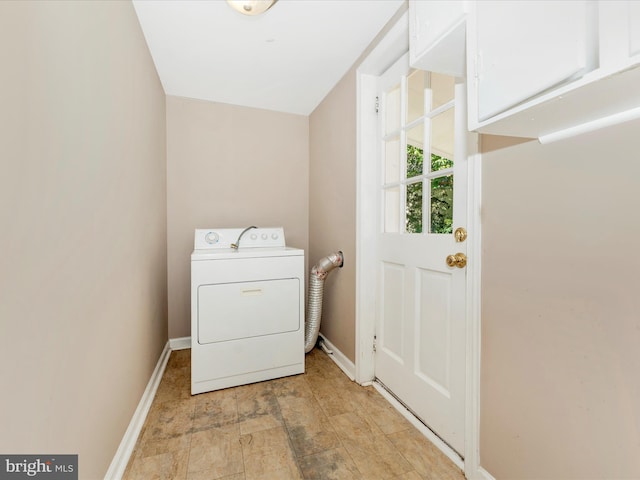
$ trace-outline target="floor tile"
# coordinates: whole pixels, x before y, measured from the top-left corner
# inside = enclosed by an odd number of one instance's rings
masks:
[[[249,434],[278,427],[284,427],[284,422],[280,414],[265,414],[243,420],[239,423],[239,430],[242,435]]]
[[[351,458],[344,448],[336,448],[336,449],[324,451],[319,453],[303,457],[299,460],[302,472],[306,480],[356,480],[365,479],[359,471]]]
[[[384,435],[373,435],[365,439],[342,439],[341,442],[343,446],[354,459],[354,454],[363,454],[360,456],[377,456],[382,455],[391,456],[400,452],[391,441]],[[410,467],[407,471],[412,469]]]
[[[412,429],[388,435],[388,437],[395,446],[402,454],[412,466],[414,470],[425,478],[437,480],[456,479],[464,479],[464,476],[455,464],[426,438],[415,429]]]
[[[281,414],[287,426],[290,427],[300,425],[306,425],[321,421],[327,417],[314,397],[309,398],[305,397],[300,398],[296,397],[285,397],[277,399],[280,407]]]
[[[211,428],[218,428],[230,425],[238,425],[238,410],[236,396],[233,390],[227,389],[218,391],[201,394],[196,397],[195,409],[193,419],[193,432]]]
[[[187,472],[186,480],[210,480],[212,477],[210,472],[206,471],[201,471],[199,472]],[[239,474],[234,474],[227,476],[221,477],[216,480],[246,480],[244,473]]]
[[[190,367],[175,367],[177,368],[166,370],[158,388],[154,402],[174,401],[180,399],[191,399],[190,382]]]
[[[357,412],[330,417],[332,424],[341,440],[344,447],[361,473],[367,479],[371,478],[390,479],[413,470],[412,465],[405,459],[397,448],[377,426],[368,414]]]
[[[264,456],[276,451],[287,449],[289,445],[288,436],[286,430],[282,427],[276,427],[271,429],[258,431],[254,433],[242,435],[240,440],[244,457],[253,456]]]
[[[276,396],[271,389],[261,385],[261,389],[253,389],[239,390],[236,395],[238,406],[239,421],[241,421],[267,414],[278,415],[280,410]]]
[[[187,460],[189,456],[189,449],[160,454],[137,459],[133,464],[130,470],[123,476],[123,480],[182,480],[186,479],[187,471]]]
[[[366,411],[368,415],[380,429],[384,433],[388,434],[414,428],[399,412],[372,387],[367,387],[354,394],[361,406],[362,411]]]
[[[175,350],[171,352],[167,365],[166,369],[169,370],[185,367],[190,367],[191,363],[191,349],[184,349],[182,350]]]
[[[272,391],[271,387],[261,384],[255,384],[256,388],[246,388],[237,392],[238,421],[241,434],[247,434],[276,427],[284,426],[284,423],[276,395]]]
[[[279,399],[291,397],[300,398],[309,398],[313,397],[313,393],[307,381],[307,378],[303,375],[297,375],[278,379],[276,379],[271,382],[271,390]]]
[[[351,412],[343,414],[329,417],[329,421],[340,438],[363,442],[367,442],[371,437],[376,436],[383,435],[383,433],[367,415],[361,412]]]
[[[191,433],[185,433],[187,434],[177,435],[167,438],[144,437],[138,450],[138,454],[141,458],[178,451],[189,448],[191,443]]]
[[[322,393],[316,395],[317,401],[326,416],[330,417],[342,414],[359,411],[361,408],[359,404],[352,399],[336,394],[328,394]]]
[[[132,454],[132,459],[137,456],[141,458],[173,452],[189,448],[191,431],[187,427],[190,423],[190,407],[186,410],[179,405],[184,405],[184,402],[178,401],[176,409],[177,415],[173,416],[170,406],[177,403],[154,404],[150,410],[146,421],[141,430]]]
[[[340,447],[341,443],[335,431],[329,423],[327,418],[311,424],[288,427],[290,440],[295,453],[299,457],[305,456]]]
[[[424,480],[424,477],[420,476],[417,472],[413,471],[412,471],[405,473],[394,478],[396,479],[393,480]]]
[[[194,433],[191,438],[191,444],[188,468],[189,473],[195,472],[206,471],[211,474],[211,478],[216,479],[235,474],[243,473],[244,469],[240,437],[236,426],[205,430]]]
[[[260,431],[242,436],[241,441],[246,479],[293,479],[302,478],[290,446],[286,430],[280,426],[272,429]]]
[[[363,474],[364,478],[392,479],[398,476],[413,470],[412,466],[395,447],[393,443],[384,435],[371,436],[367,441],[349,439],[343,440],[343,445],[353,460],[359,471]]]
[[[234,388],[238,400],[245,400],[259,395],[263,396],[273,392],[273,385],[269,380],[264,382],[260,382],[239,386]]]
[[[191,431],[195,406],[192,401],[179,401],[167,402],[153,405],[148,414],[147,425],[142,436],[142,449],[150,442],[155,442],[164,441],[168,443],[183,442]]]
[[[264,394],[248,399],[238,399],[238,409],[239,421],[258,417],[267,414],[278,416],[280,413],[280,407],[276,395],[272,394]]]
[[[290,480],[303,480],[303,477],[296,463],[292,453],[289,451],[280,451],[266,456],[258,457],[250,457],[245,460],[245,474],[247,480]]]

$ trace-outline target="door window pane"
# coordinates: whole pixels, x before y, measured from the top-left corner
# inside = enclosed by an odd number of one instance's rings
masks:
[[[394,188],[385,189],[384,194],[384,231],[388,233],[395,233],[399,232],[399,228],[400,222],[399,223],[400,200],[400,187],[392,187]]]
[[[397,182],[400,178],[400,141],[398,137],[385,142],[385,183]]]
[[[407,178],[411,178],[423,174],[423,162],[424,154],[422,149],[415,147],[411,145],[407,145]]]
[[[432,95],[431,104],[431,111],[454,99],[455,78],[447,75],[435,73],[431,73],[431,79],[430,77]]]
[[[406,220],[405,227],[407,233],[422,233],[423,229],[423,184],[421,181],[407,185],[406,192]]]
[[[401,94],[400,85],[396,85],[385,95],[385,133],[387,134],[396,131],[400,128],[400,111],[401,103],[400,98]]]
[[[431,187],[430,192],[431,196],[430,207],[430,233],[452,233],[453,215],[453,174],[447,176],[439,177],[431,180]]]
[[[407,139],[406,137],[407,144],[415,146],[423,150],[425,144],[424,133],[424,123],[420,121],[420,123],[407,131]]]
[[[423,165],[424,145],[424,140],[423,136],[424,129],[424,125],[421,123],[407,132],[407,144],[406,148],[407,152],[406,169],[406,178],[411,178],[423,174],[424,169]]]
[[[420,70],[415,70],[408,78],[407,84],[408,88],[407,101],[407,116],[406,121],[409,123],[424,115],[425,92],[427,72]]]
[[[445,157],[437,156],[439,155],[431,154],[431,171],[437,171],[453,167],[453,161]]]
[[[454,161],[454,109],[448,109],[431,119],[431,153]]]

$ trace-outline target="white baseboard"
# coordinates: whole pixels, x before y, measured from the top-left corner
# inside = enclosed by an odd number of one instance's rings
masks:
[[[120,480],[126,468],[147,415],[161,380],[171,352],[170,340],[165,346],[159,358],[155,368],[127,429],[105,476],[105,480]]]
[[[420,421],[394,397],[377,382],[373,382],[374,387],[386,400],[390,402],[393,407],[401,414],[417,429],[451,460],[455,465],[464,471],[464,463],[460,456]]]
[[[183,337],[179,338],[169,339],[169,345],[171,350],[180,350],[187,349],[191,348],[191,337]]]
[[[321,334],[319,334],[320,340],[320,347],[353,382],[355,379],[355,364]]]
[[[477,471],[478,477],[484,480],[496,480],[492,475],[483,468],[482,467],[478,467]]]

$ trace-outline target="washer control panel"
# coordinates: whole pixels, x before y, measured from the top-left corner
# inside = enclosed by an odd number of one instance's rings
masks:
[[[228,228],[196,229],[195,234],[194,247],[196,250],[217,249],[226,249],[235,248],[231,245],[237,245],[238,249],[249,248],[285,247],[286,245],[283,227],[271,227],[267,228]]]

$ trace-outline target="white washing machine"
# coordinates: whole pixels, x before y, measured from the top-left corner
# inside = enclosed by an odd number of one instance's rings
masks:
[[[304,250],[286,246],[283,227],[250,229],[196,229],[191,262],[191,393],[194,394],[276,378],[304,373]]]

